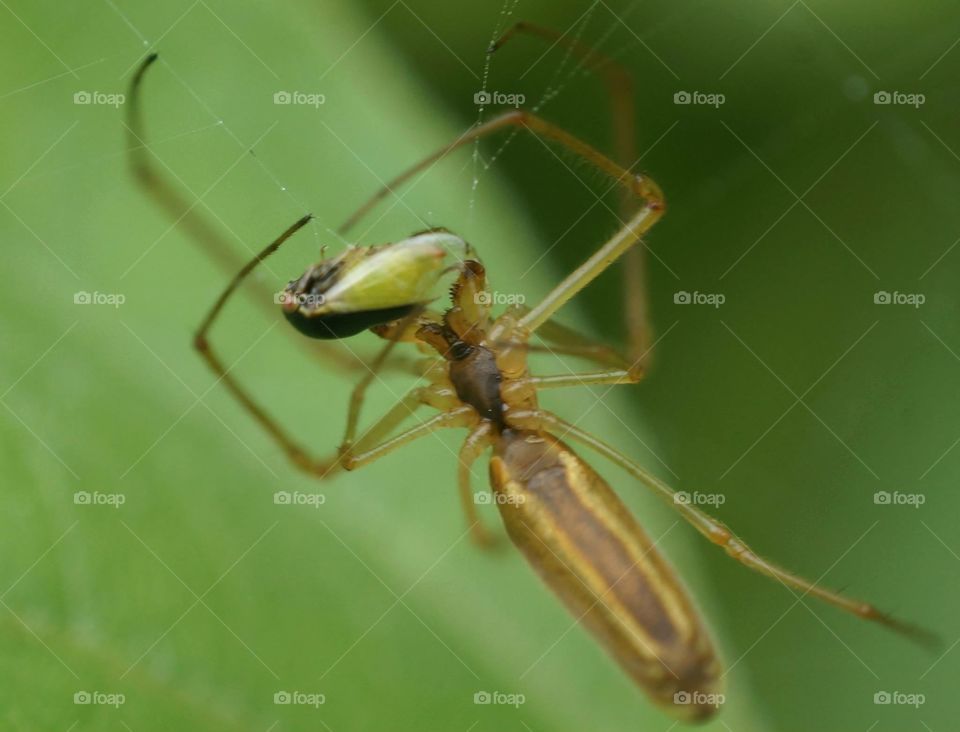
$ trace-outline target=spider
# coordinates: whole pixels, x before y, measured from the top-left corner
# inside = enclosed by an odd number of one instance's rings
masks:
[[[635,384],[645,376],[646,360],[636,347],[648,342],[649,329],[634,329],[629,357],[553,321],[555,314],[599,275],[636,247],[665,211],[664,195],[652,178],[632,172],[558,126],[520,108],[479,124],[395,178],[347,221],[347,229],[385,195],[432,162],[471,142],[507,129],[525,131],[560,146],[604,174],[623,191],[627,221],[533,307],[510,306],[497,315],[492,310],[485,268],[473,247],[449,230],[433,229],[384,246],[357,246],[311,265],[276,297],[285,318],[301,333],[315,340],[336,341],[369,329],[386,342],[352,391],[343,440],[334,454],[322,458],[303,448],[281,423],[271,416],[224,365],[210,342],[210,332],[225,305],[251,272],[309,222],[309,214],[293,224],[234,275],[197,330],[193,343],[215,374],[299,468],[320,478],[359,469],[437,430],[456,428],[468,430],[458,456],[457,484],[472,536],[481,545],[491,540],[477,513],[470,484],[470,467],[490,449],[489,482],[508,535],[545,583],[652,700],[678,718],[697,722],[715,715],[721,695],[722,666],[710,636],[682,582],[614,491],[565,441],[576,441],[613,462],[654,492],[704,536],[742,564],[805,595],[810,594],[845,611],[922,641],[926,633],[859,601],[821,587],[756,554],[725,525],[676,495],[675,491],[618,450],[540,406],[538,395],[541,390],[605,384]],[[423,379],[358,437],[359,416],[367,387],[400,346],[416,348],[421,356],[412,370]],[[593,363],[596,370],[576,374],[534,375],[527,364],[534,334],[549,343],[554,352],[576,355]],[[143,159],[133,161],[140,176],[168,205],[173,196]],[[146,59],[134,79],[131,133],[139,139],[138,90],[155,54]],[[494,47],[521,31],[553,39],[558,33],[527,24],[517,24]],[[628,296],[629,323],[644,320],[642,296]],[[437,411],[410,428],[402,425],[409,416],[424,405]],[[452,279],[449,307],[436,310],[437,292]],[[571,50],[586,59],[590,50],[570,42]]]

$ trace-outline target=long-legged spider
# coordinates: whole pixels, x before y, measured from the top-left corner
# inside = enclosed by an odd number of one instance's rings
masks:
[[[636,384],[644,375],[642,353],[630,358],[552,321],[554,315],[593,280],[632,249],[665,212],[661,189],[646,175],[634,174],[561,128],[527,111],[516,109],[473,128],[390,183],[392,189],[432,161],[465,144],[505,129],[524,130],[561,146],[606,175],[636,202],[625,224],[532,308],[512,306],[496,316],[491,312],[485,269],[471,247],[450,232],[435,229],[383,247],[355,247],[336,257],[319,261],[286,286],[279,300],[283,313],[300,331],[315,338],[338,339],[368,329],[387,341],[352,392],[343,440],[335,454],[320,458],[301,446],[253,397],[223,364],[210,343],[209,333],[224,306],[248,275],[310,220],[306,215],[287,229],[235,275],[199,326],[194,343],[216,375],[300,469],[322,478],[365,466],[426,435],[445,428],[464,428],[469,432],[460,450],[457,477],[460,496],[474,538],[485,544],[488,536],[476,513],[470,485],[470,467],[491,447],[490,482],[508,534],[546,584],[653,700],[681,719],[701,720],[715,714],[722,669],[712,641],[681,582],[616,494],[563,440],[575,440],[606,457],[656,493],[697,530],[739,562],[795,590],[922,641],[925,633],[866,604],[823,588],[759,556],[722,523],[687,502],[678,501],[672,489],[627,456],[538,405],[539,390],[596,384]],[[358,437],[359,414],[367,387],[400,344],[413,345],[430,357],[417,368],[426,383],[415,386]],[[534,333],[549,341],[557,352],[575,354],[596,364],[597,370],[577,374],[533,375],[527,365]],[[433,310],[436,285],[447,275],[455,276],[449,308]],[[404,421],[422,405],[438,411],[410,428],[400,429]],[[383,195],[379,192],[347,224],[353,223]],[[149,57],[136,77],[138,84],[154,57]]]

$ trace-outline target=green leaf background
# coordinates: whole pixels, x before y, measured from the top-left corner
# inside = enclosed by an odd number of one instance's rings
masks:
[[[496,29],[516,17],[567,30],[618,58],[638,79],[640,164],[665,188],[670,213],[650,236],[652,309],[659,335],[655,372],[642,386],[550,393],[543,403],[616,445],[681,489],[725,496],[715,513],[759,549],[787,566],[937,631],[944,647],[931,653],[747,572],[710,546],[613,467],[596,462],[683,574],[713,628],[729,668],[726,705],[706,730],[950,730],[956,719],[958,552],[960,328],[956,317],[960,222],[957,8],[941,1],[914,8],[864,3],[579,3],[567,8],[537,0],[460,6],[436,2],[145,2],[10,3],[0,8],[0,222],[7,264],[0,300],[0,456],[0,718],[5,729],[224,729],[669,730],[676,724],[651,706],[560,607],[512,550],[482,553],[465,540],[454,480],[457,433],[426,439],[372,466],[322,485],[298,474],[212,377],[190,347],[191,334],[227,277],[136,188],[126,168],[122,107],[73,104],[75,91],[121,92],[143,52],[162,52],[145,94],[151,148],[225,231],[237,259],[262,246],[307,210],[318,219],[258,277],[271,288],[298,274],[322,247],[342,247],[331,231],[376,185],[476,121],[473,93],[484,84],[484,50]],[[438,166],[358,230],[364,243],[395,240],[429,223],[458,230],[481,251],[496,289],[539,297],[616,227],[610,212],[594,202],[606,183],[585,167],[520,136],[501,151],[502,138],[481,146],[478,184],[469,150]],[[238,299],[213,337],[239,376],[321,454],[338,443],[355,368],[345,375],[319,366],[276,320]],[[528,39],[502,49],[490,64],[487,88],[548,98],[542,113],[606,150],[610,145],[603,88],[556,49]],[[615,340],[622,330],[613,272],[562,313],[565,321]],[[388,374],[370,396],[366,417],[384,412],[410,380]],[[680,90],[724,93],[723,107],[676,106],[671,97]],[[881,89],[925,94],[921,108],[871,104]],[[277,90],[324,93],[320,107],[273,105]],[[274,505],[278,490],[324,494],[321,508]],[[721,308],[675,305],[677,291],[724,293]],[[877,291],[924,294],[921,308],[874,305]],[[524,694],[521,707],[473,704],[478,690]],[[273,704],[280,690],[325,694],[321,707]],[[122,693],[122,707],[73,704],[79,691]],[[121,307],[73,304],[79,291],[124,294]],[[122,507],[76,505],[76,491],[124,495]],[[923,507],[876,505],[877,491],[921,494]],[[921,706],[874,704],[880,691],[924,694]],[[378,343],[363,335],[349,346],[366,354]],[[547,358],[542,371],[566,368]]]

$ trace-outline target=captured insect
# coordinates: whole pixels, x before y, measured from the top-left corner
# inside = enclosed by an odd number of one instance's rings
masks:
[[[330,457],[316,457],[259,404],[223,364],[210,342],[210,332],[225,305],[252,271],[310,221],[304,215],[235,273],[198,328],[194,344],[217,376],[298,467],[321,478],[365,466],[426,435],[448,428],[467,429],[457,466],[458,489],[473,538],[483,545],[491,537],[477,515],[470,483],[470,467],[490,449],[489,478],[508,535],[543,581],[653,701],[681,720],[700,721],[715,715],[723,670],[711,638],[684,585],[631,513],[599,474],[564,441],[575,441],[610,460],[657,494],[697,530],[742,564],[791,588],[920,641],[930,639],[924,631],[879,611],[873,606],[826,589],[761,557],[723,524],[689,503],[675,500],[675,491],[615,448],[539,406],[539,391],[590,385],[635,384],[645,376],[645,359],[633,352],[629,356],[555,322],[552,318],[587,285],[637,246],[665,211],[664,196],[652,178],[632,172],[550,121],[522,109],[506,112],[474,127],[394,179],[348,219],[347,228],[410,176],[452,151],[496,132],[522,130],[562,147],[602,173],[624,192],[627,221],[533,307],[510,306],[497,315],[492,311],[485,268],[475,248],[448,230],[435,228],[383,246],[356,246],[311,265],[276,296],[282,314],[298,331],[314,340],[335,342],[369,329],[385,341],[352,391],[343,441]],[[421,354],[412,371],[422,379],[358,437],[360,411],[368,385],[402,345]],[[559,353],[577,356],[593,363],[596,369],[577,374],[537,375],[530,372],[528,361],[534,334]],[[143,157],[133,160],[140,179],[168,207],[174,193]],[[138,105],[140,84],[156,56],[146,58],[133,81],[130,131],[142,144]],[[554,32],[519,23],[496,46],[520,31],[555,39]],[[409,428],[402,425],[411,413],[424,405],[438,411]],[[633,297],[630,307],[643,309],[643,303]],[[449,288],[449,305],[438,308]],[[201,239],[211,234],[193,227]]]

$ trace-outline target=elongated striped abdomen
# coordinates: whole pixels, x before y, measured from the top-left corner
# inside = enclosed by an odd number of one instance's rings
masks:
[[[492,488],[498,495],[497,504],[510,537],[544,581],[652,699],[678,717],[702,720],[716,712],[720,667],[710,639],[680,581],[631,514],[605,482],[565,444],[546,434],[506,430],[496,444],[490,466]]]

